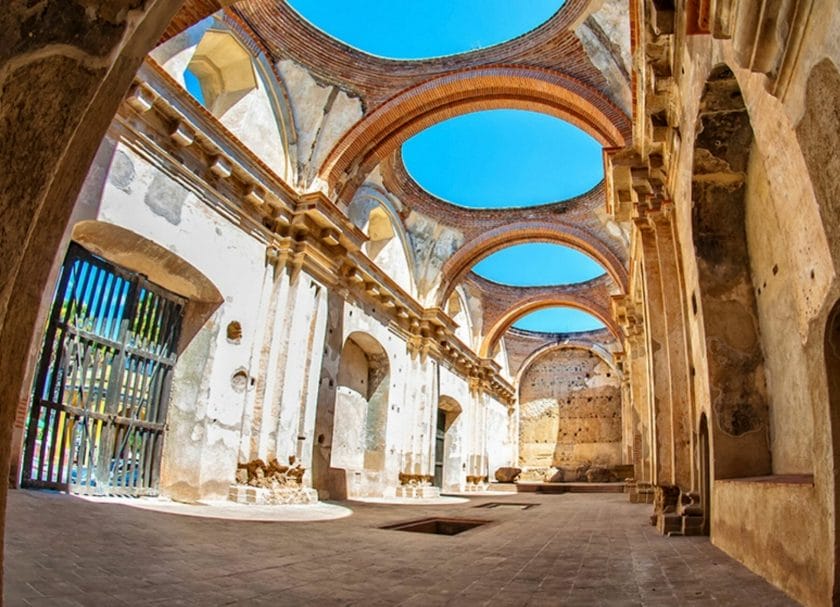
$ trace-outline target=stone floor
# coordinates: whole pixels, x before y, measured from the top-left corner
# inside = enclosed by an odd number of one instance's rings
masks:
[[[706,538],[664,538],[645,523],[650,506],[628,504],[624,495],[573,494],[553,495],[525,494],[475,498],[466,503],[426,506],[343,503],[355,513],[339,520],[299,523],[235,521],[197,518],[144,510],[111,503],[97,503],[46,492],[11,491],[8,510],[5,600],[7,606],[150,605],[334,605],[387,606],[488,605],[497,606],[766,605],[794,605],[787,597],[710,545]],[[486,519],[494,522],[453,537],[379,529],[384,525],[439,515]],[[475,507],[491,501],[539,503],[528,510]]]

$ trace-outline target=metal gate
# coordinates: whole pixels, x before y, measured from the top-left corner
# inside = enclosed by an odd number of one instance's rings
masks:
[[[23,466],[22,486],[68,490],[73,493],[101,495],[154,495],[158,492],[161,451],[163,446],[169,389],[185,301],[148,282],[144,277],[117,267],[72,244],[62,268],[41,353],[28,421]]]

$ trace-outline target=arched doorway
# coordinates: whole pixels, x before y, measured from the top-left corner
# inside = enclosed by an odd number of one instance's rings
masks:
[[[834,469],[837,470],[840,460],[840,414],[840,302],[836,302],[829,315],[825,330],[824,347],[824,353],[828,391],[831,428],[832,434]],[[840,510],[840,475],[834,474],[834,514],[835,518],[834,557],[834,593],[835,605],[840,597],[840,536],[836,530],[836,520],[837,514]]]
[[[331,467],[346,470],[347,496],[381,496],[385,488],[386,428],[389,399],[390,369],[388,358],[384,349],[376,339],[366,333],[354,332],[346,340],[341,352],[335,404],[335,419],[332,435]]]
[[[453,398],[446,396],[441,396],[439,402],[436,418],[436,426],[434,456],[434,486],[444,489],[457,489],[460,485],[460,450],[454,425],[462,410],[460,404]]]

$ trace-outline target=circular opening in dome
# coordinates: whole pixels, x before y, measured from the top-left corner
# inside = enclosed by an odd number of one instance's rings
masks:
[[[522,317],[513,324],[512,328],[528,331],[544,333],[574,333],[605,329],[604,323],[594,316],[588,313],[574,308],[556,306],[537,310]]]
[[[542,287],[581,283],[601,276],[606,273],[603,267],[588,256],[574,249],[562,245],[543,243],[527,243],[504,248],[482,259],[471,270],[480,277],[501,284],[518,287]]]
[[[602,147],[594,138],[575,126],[549,115],[523,110],[489,110],[466,114],[435,124],[407,140],[402,147],[402,157],[406,170],[419,186],[434,196],[461,207],[480,209],[529,207],[562,201],[586,193],[603,179]]]
[[[347,45],[370,55],[393,60],[419,60],[465,53],[498,45],[528,33],[546,22],[562,8],[566,0],[528,0],[527,4],[506,0],[426,0],[410,2],[397,2],[393,0],[357,0],[353,2],[339,2],[335,0],[287,0],[289,6],[305,20],[320,31]]]

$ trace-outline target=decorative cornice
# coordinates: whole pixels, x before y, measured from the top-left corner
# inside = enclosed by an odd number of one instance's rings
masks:
[[[360,249],[368,237],[353,224],[332,200],[320,192],[299,194],[272,171],[214,117],[188,95],[154,62],[148,59],[137,75],[135,83],[119,113],[115,127],[131,145],[160,167],[162,163],[182,180],[189,181],[197,192],[223,216],[236,218],[239,224],[266,245],[266,262],[278,271],[288,271],[293,277],[302,270],[326,286],[340,292],[347,301],[370,308],[371,312],[404,339],[412,355],[433,358],[509,406],[514,404],[514,388],[502,377],[495,361],[481,358],[455,335],[456,324],[441,308],[425,308],[366,256]]]

